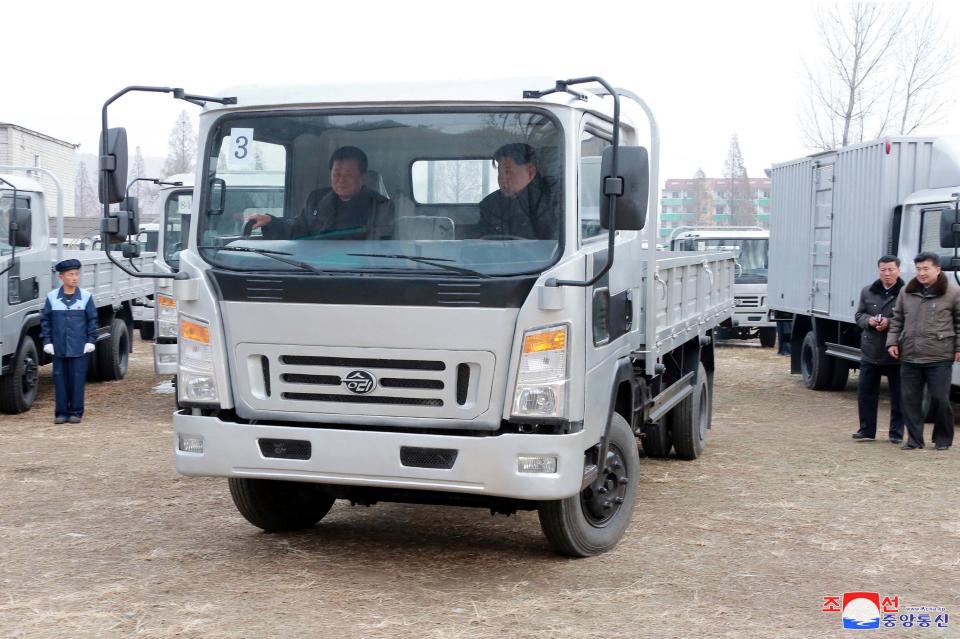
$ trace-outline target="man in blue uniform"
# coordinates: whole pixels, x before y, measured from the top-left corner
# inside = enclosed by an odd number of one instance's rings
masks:
[[[87,355],[95,350],[97,323],[97,310],[91,293],[79,287],[81,263],[74,258],[58,262],[55,268],[63,285],[48,294],[41,314],[41,336],[44,351],[52,357],[56,402],[54,423],[80,423],[84,412],[84,388],[87,365]]]

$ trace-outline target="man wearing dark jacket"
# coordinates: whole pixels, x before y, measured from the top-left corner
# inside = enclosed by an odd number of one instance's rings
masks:
[[[954,421],[950,395],[953,362],[960,362],[960,288],[951,284],[940,268],[939,255],[923,251],[914,258],[917,276],[906,285],[898,297],[890,324],[886,343],[891,356],[901,361],[901,382],[903,397],[903,409],[909,439],[901,448],[906,449],[924,448],[923,429],[925,418],[922,406],[924,386],[928,390],[931,410],[935,417],[932,438],[937,450],[947,450],[953,442]]]
[[[248,219],[254,221],[253,228],[261,228],[264,237],[270,239],[391,239],[394,232],[394,211],[390,200],[367,187],[368,163],[366,154],[358,147],[346,146],[336,150],[330,160],[330,189],[315,190],[309,196],[302,212],[291,219],[277,218],[264,214],[251,215]]]
[[[490,194],[480,202],[480,221],[478,229],[478,236],[495,238],[501,236],[530,239],[558,239],[560,231],[558,193],[553,182],[539,173],[537,155],[532,146],[524,143],[511,143],[500,147],[495,153],[493,159],[497,166],[499,190]]]
[[[84,388],[87,365],[87,355],[95,350],[97,326],[97,308],[89,291],[79,288],[81,262],[75,259],[60,261],[55,267],[64,286],[48,293],[41,315],[41,337],[44,352],[52,357],[55,389],[55,423],[80,423],[84,412]]]
[[[890,423],[888,436],[891,443],[901,444],[903,436],[903,420],[901,410],[900,363],[888,353],[886,347],[886,338],[897,297],[904,284],[900,277],[900,259],[886,254],[878,260],[879,277],[876,281],[862,290],[855,320],[861,330],[861,356],[858,385],[859,430],[851,436],[857,440],[873,440],[876,436],[880,381],[882,376],[886,376],[889,382],[891,401]]]

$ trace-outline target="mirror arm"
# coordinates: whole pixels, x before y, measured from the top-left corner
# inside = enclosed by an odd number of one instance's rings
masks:
[[[604,193],[608,195],[607,201],[608,209],[608,247],[606,263],[602,269],[591,278],[585,281],[548,279],[544,284],[549,287],[571,286],[578,287],[592,287],[606,275],[612,267],[614,259],[616,232],[616,198],[623,195],[623,180],[619,177],[618,164],[620,121],[620,98],[615,89],[605,80],[597,75],[557,82],[557,89],[548,92],[564,91],[577,94],[569,90],[569,85],[591,83],[597,83],[604,87],[613,99],[613,122],[611,176],[605,177],[604,186]],[[619,189],[615,186],[619,181]]]

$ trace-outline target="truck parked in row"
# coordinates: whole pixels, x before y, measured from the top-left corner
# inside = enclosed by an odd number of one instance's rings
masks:
[[[114,266],[104,252],[88,250],[64,250],[61,237],[59,246],[51,245],[47,217],[52,207],[40,183],[27,175],[31,172],[43,172],[55,179],[49,172],[33,167],[0,167],[0,245],[0,377],[0,412],[11,414],[24,412],[32,406],[38,391],[39,367],[51,362],[51,358],[43,352],[39,337],[41,309],[48,292],[61,286],[52,267],[62,259],[78,259],[82,265],[81,286],[92,292],[98,311],[98,334],[95,352],[90,355],[89,376],[94,379],[117,380],[125,377],[132,340],[135,300],[146,297],[152,288],[149,282],[130,276]],[[135,268],[149,271],[153,260],[151,254],[130,259]],[[62,220],[62,195],[58,199],[57,214]]]
[[[800,374],[809,389],[845,389],[850,369],[858,367],[860,359],[860,330],[854,321],[861,289],[877,279],[877,261],[885,253],[900,257],[905,282],[914,277],[913,258],[922,251],[940,253],[947,276],[957,278],[960,261],[953,261],[959,241],[951,226],[960,196],[960,137],[898,137],[855,145],[775,165],[772,170],[772,196],[769,304],[777,321],[788,322],[791,339],[791,372]],[[960,367],[954,366],[953,385],[960,386]]]
[[[769,231],[759,227],[716,226],[712,227],[679,227],[672,233],[670,245],[673,250],[692,251],[726,251],[734,253],[736,262],[734,286],[735,310],[729,325],[720,327],[715,335],[719,339],[758,339],[763,347],[773,347],[776,343],[776,325],[769,317],[767,305],[767,282],[769,266]]]
[[[594,77],[566,81],[370,86],[239,88],[216,98],[186,94],[182,89],[129,87],[106,104],[131,91],[165,92],[206,105],[200,119],[198,165],[187,241],[173,283],[178,315],[178,410],[174,416],[176,470],[183,474],[227,477],[234,504],[249,522],[270,532],[310,527],[324,517],[338,498],[365,505],[383,501],[481,506],[503,514],[536,509],[545,536],[559,553],[592,556],[613,548],[627,528],[639,490],[639,443],[649,455],[701,456],[711,419],[714,330],[733,313],[734,260],[729,253],[657,251],[656,193],[659,137],[652,114],[641,99]],[[246,220],[255,212],[274,225],[315,213],[308,204],[331,194],[334,153],[347,146],[363,150],[346,168],[358,175],[385,215],[375,237],[367,227],[266,234]],[[535,230],[512,235],[484,225],[485,197],[505,194],[519,175],[549,198]],[[242,170],[263,186],[282,175],[275,202],[230,209],[230,196],[243,188],[229,177]],[[106,129],[103,138],[101,179],[117,185],[126,154],[122,129]],[[490,159],[506,145],[523,157],[493,166]]]

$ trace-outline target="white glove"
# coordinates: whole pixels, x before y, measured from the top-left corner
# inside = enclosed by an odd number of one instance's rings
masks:
[[[91,343],[86,343],[84,347],[84,354],[88,354],[94,352],[95,350],[95,345]]]
[[[43,348],[44,352],[52,356],[54,355],[54,347],[52,343],[50,344],[46,344]]]

